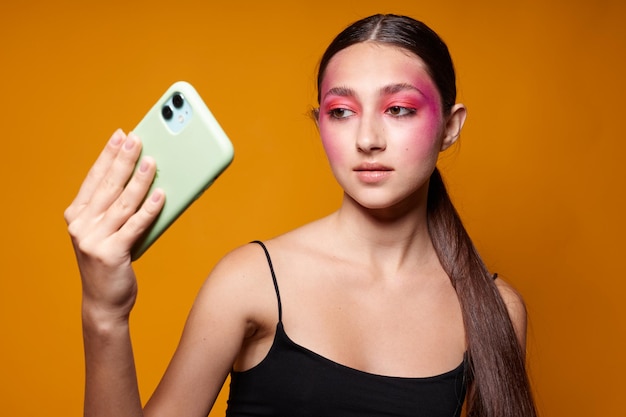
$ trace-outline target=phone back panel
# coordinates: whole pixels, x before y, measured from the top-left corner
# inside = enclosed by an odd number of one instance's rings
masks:
[[[181,81],[172,85],[154,105],[133,131],[137,134],[142,142],[142,155],[149,155],[155,159],[157,171],[151,190],[157,187],[165,191],[165,204],[157,219],[132,249],[132,260],[138,259],[154,242],[182,213],[192,202],[199,197],[230,164],[234,155],[232,143],[193,87],[186,82]],[[177,132],[167,125],[162,109],[176,92],[182,96],[191,110],[190,114],[181,117],[186,117],[183,128]]]

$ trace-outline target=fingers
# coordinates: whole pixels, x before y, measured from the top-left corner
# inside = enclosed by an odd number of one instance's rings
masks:
[[[142,204],[139,210],[131,217],[124,224],[118,231],[118,237],[124,246],[130,249],[137,239],[155,220],[162,208],[165,201],[165,193],[160,189],[155,189]]]
[[[118,129],[111,137],[107,144],[98,157],[96,161],[89,171],[78,192],[73,201],[67,209],[65,213],[66,222],[70,223],[77,216],[80,211],[91,199],[94,192],[110,168],[113,162],[117,156],[121,148],[126,140],[126,136],[122,130]]]
[[[111,161],[108,151],[104,158],[100,166],[97,161],[94,166],[95,170],[93,184],[89,183],[87,193],[89,194],[88,207],[86,205],[87,215],[95,217],[104,214],[121,195],[125,188],[133,172],[141,150],[141,144],[138,138],[134,134],[129,134],[117,150],[115,157]],[[146,192],[147,188],[143,191]]]
[[[116,231],[122,227],[137,211],[140,206],[144,209],[144,213],[139,214],[138,219],[133,220],[133,225],[131,228],[139,232],[144,230],[149,224],[144,224],[159,213],[153,213],[152,204],[142,205],[155,174],[156,170],[156,165],[154,160],[150,157],[144,157],[140,162],[137,170],[123,190],[109,205],[102,220],[102,227],[110,232]],[[157,198],[153,194],[151,198]],[[145,218],[145,222],[140,220]]]
[[[150,197],[146,197],[156,172],[156,162],[150,157],[143,157],[135,171],[136,163],[141,151],[141,144],[138,138],[132,134],[126,135],[118,130],[111,138],[90,170],[77,196],[65,213],[68,229],[78,252],[94,255],[120,259],[128,255],[132,245],[140,235],[156,218],[164,202],[164,196],[162,190],[155,190]]]

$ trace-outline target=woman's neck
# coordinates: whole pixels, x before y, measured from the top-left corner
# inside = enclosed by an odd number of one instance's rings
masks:
[[[359,253],[365,262],[370,262],[387,271],[399,271],[407,267],[412,268],[423,266],[431,267],[436,257],[428,230],[426,211],[426,198],[417,198],[396,207],[381,209],[369,209],[362,206],[349,196],[344,195],[342,206],[333,216],[332,225],[335,239],[339,239]]]

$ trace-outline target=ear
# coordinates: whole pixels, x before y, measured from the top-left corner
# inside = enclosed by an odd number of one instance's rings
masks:
[[[453,106],[447,119],[446,124],[442,133],[442,139],[441,152],[447,149],[456,142],[459,137],[467,115],[467,108],[462,104],[458,103]]]

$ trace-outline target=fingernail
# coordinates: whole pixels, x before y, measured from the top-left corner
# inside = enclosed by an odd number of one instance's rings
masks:
[[[140,172],[146,172],[148,170],[149,166],[148,162],[146,160],[142,160],[139,167]]]
[[[119,130],[114,133],[115,134],[111,137],[110,142],[111,144],[115,146],[120,145],[123,140],[123,136]]]
[[[128,150],[132,149],[134,147],[135,143],[135,139],[133,135],[128,135],[128,136],[124,145],[124,148]]]
[[[161,189],[155,189],[151,196],[151,201],[156,203],[160,201],[163,196],[163,193]]]

